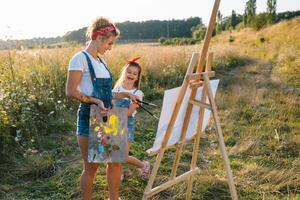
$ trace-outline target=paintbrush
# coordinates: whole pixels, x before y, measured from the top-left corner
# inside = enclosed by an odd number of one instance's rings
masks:
[[[157,107],[158,107],[158,105],[151,103],[143,101],[137,99],[137,100],[139,103],[143,103],[143,104],[152,106]]]
[[[152,116],[156,119],[158,120],[160,119],[156,116],[150,111],[146,108],[144,107],[139,103],[137,103],[139,106],[141,108],[146,111],[146,112]]]

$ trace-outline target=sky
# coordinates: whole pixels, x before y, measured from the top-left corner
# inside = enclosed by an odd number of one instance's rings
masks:
[[[51,37],[62,36],[68,32],[88,26],[95,17],[102,16],[109,18],[114,22],[158,20],[185,19],[191,17],[201,17],[204,23],[208,24],[214,0],[122,0],[86,0],[82,1],[60,0],[0,0],[0,39],[27,39],[35,37]],[[247,0],[221,0],[220,6],[220,10],[223,16],[229,16],[233,10],[240,14],[244,13],[245,4]],[[300,0],[277,0],[277,12],[300,10]],[[266,10],[266,4],[267,0],[257,0],[257,12],[259,13]]]

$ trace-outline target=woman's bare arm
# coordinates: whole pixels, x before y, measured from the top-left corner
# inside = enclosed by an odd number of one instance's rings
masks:
[[[67,80],[66,89],[66,93],[67,97],[74,99],[76,99],[84,103],[94,103],[98,105],[100,109],[105,110],[107,110],[107,108],[105,108],[103,103],[101,100],[85,95],[78,90],[78,87],[80,83],[82,76],[82,71],[76,70],[72,71],[69,71]]]

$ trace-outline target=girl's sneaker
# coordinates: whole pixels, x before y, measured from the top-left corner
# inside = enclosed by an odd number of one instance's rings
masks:
[[[150,173],[150,163],[148,161],[144,161],[144,167],[141,169],[140,174],[143,179],[149,179]]]

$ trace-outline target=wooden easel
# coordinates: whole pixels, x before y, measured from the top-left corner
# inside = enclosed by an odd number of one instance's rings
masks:
[[[236,189],[234,184],[232,172],[230,168],[230,164],[226,150],[219,118],[216,106],[210,84],[210,77],[214,77],[215,73],[211,69],[213,58],[213,53],[207,54],[218,9],[219,8],[220,0],[215,0],[214,6],[200,56],[196,53],[193,53],[183,82],[180,89],[174,109],[160,148],[157,155],[155,163],[143,196],[143,200],[145,200],[162,191],[182,181],[186,180],[188,184],[187,188],[186,199],[191,199],[191,195],[194,175],[199,174],[200,170],[196,165],[203,119],[205,109],[210,109],[212,113],[216,127],[219,142],[219,146],[222,154],[227,175],[230,192],[233,200],[238,200]],[[188,86],[190,86],[192,90],[190,95],[189,102],[185,116],[179,142],[176,145],[176,155],[169,181],[166,182],[154,188],[152,188],[159,167],[165,151],[167,148],[167,144],[170,137],[181,105]],[[186,142],[185,137],[193,106],[200,106],[198,122],[195,135],[192,139],[194,143],[191,165],[190,170],[181,175],[176,177],[176,173],[182,152],[183,146]],[[197,88],[203,86],[202,96],[200,101],[195,99]],[[205,71],[201,70],[206,58],[206,66]],[[196,73],[193,73],[197,60],[198,62]],[[209,104],[205,103],[207,98],[209,99]]]

